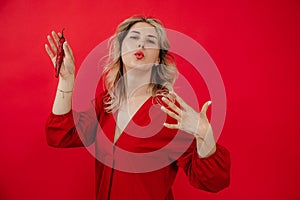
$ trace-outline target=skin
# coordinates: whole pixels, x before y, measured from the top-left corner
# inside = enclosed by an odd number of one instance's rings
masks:
[[[170,124],[164,123],[164,126],[171,129],[179,129],[193,135],[196,139],[197,149],[198,155],[202,158],[208,157],[216,152],[216,143],[214,138],[212,129],[207,117],[206,113],[208,108],[211,104],[211,101],[207,101],[202,107],[201,112],[196,112],[193,108],[186,104],[182,98],[173,92],[177,102],[180,104],[181,109],[172,102],[167,99],[168,98],[163,98],[163,100],[168,106],[170,108],[176,112],[173,112],[162,105],[161,110],[163,111],[171,117],[177,120],[179,122],[176,124]]]
[[[158,36],[155,28],[147,23],[136,23],[131,27],[123,41],[121,50],[122,54],[122,58],[126,72],[124,77],[126,81],[127,91],[127,101],[122,104],[118,112],[117,121],[117,126],[116,126],[114,142],[116,142],[127,125],[137,111],[143,104],[151,95],[151,91],[148,90],[147,87],[150,80],[151,72],[154,63],[158,64],[159,60],[159,45]],[[143,52],[144,56],[142,59],[138,59],[134,54],[137,52]]]
[[[151,74],[151,68],[159,63],[159,43],[155,28],[147,23],[140,22],[133,25],[129,31],[122,44],[122,58],[126,72],[125,77],[128,94],[127,101],[121,105],[118,113],[116,130],[115,131],[115,142],[116,142],[132,117],[147,99],[151,96],[151,92],[147,88]],[[164,126],[171,129],[179,129],[193,135],[196,139],[198,155],[202,158],[208,157],[216,151],[216,145],[211,126],[206,115],[207,110],[211,102],[209,101],[204,104],[200,112],[196,111],[191,107],[179,96],[175,92],[173,94],[180,105],[180,108],[164,97],[163,100],[174,112],[162,106],[161,110],[179,122],[176,124],[168,124],[164,123]],[[66,41],[63,45],[65,53],[59,77],[58,88],[52,110],[53,114],[60,115],[67,113],[71,110],[72,92],[62,94],[59,90],[68,91],[72,91],[74,86],[75,76],[75,72],[74,57],[71,48]],[[45,44],[46,51],[52,62],[55,68],[55,62],[59,38],[62,34],[52,31],[52,37],[47,36],[49,44]],[[143,59],[137,59],[133,53],[141,50],[145,55]]]
[[[151,69],[154,63],[158,64],[159,60],[159,46],[158,35],[154,27],[147,23],[141,22],[135,24],[131,27],[123,41],[121,50],[122,54],[122,59],[127,72],[132,69],[136,69],[140,70],[144,72],[149,72]],[[143,52],[145,56],[141,59],[137,59],[134,54],[138,51]]]
[[[66,40],[63,45],[64,53],[65,51],[65,56],[62,63],[60,72],[58,85],[57,87],[58,89],[55,98],[54,103],[52,108],[52,112],[55,114],[60,115],[67,113],[71,110],[72,94],[73,93],[69,91],[73,91],[74,84],[75,78],[75,71],[74,58],[73,53],[71,48],[68,44]],[[53,31],[51,32],[52,38],[49,34],[47,37],[49,44],[45,44],[45,49],[53,64],[54,69],[55,67],[55,63],[57,51],[58,41],[59,43],[59,37],[61,37],[61,33],[57,33]],[[60,92],[59,90],[67,91],[69,92],[65,93]]]

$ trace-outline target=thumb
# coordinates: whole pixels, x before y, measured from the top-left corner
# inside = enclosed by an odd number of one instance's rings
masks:
[[[202,113],[206,114],[208,108],[211,104],[212,102],[211,101],[207,101],[202,107],[201,112]]]

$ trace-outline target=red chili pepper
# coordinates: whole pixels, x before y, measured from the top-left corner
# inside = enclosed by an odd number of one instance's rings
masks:
[[[59,40],[58,44],[57,55],[56,59],[55,72],[56,72],[55,77],[58,78],[60,71],[63,60],[64,55],[63,44],[65,42],[64,33],[63,35],[64,28],[62,31],[62,35]]]

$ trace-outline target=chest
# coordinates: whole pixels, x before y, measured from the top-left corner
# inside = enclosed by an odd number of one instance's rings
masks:
[[[167,138],[171,138],[175,134],[169,133],[171,130],[164,127],[163,124],[167,119],[167,115],[160,110],[160,105],[153,103],[152,99],[150,98],[140,105],[122,110],[118,112],[114,113],[105,113],[100,123],[101,131],[104,136],[104,140],[125,150],[133,152],[147,152],[152,151],[161,147],[165,145]]]
[[[116,114],[116,122],[114,136],[114,143],[116,143],[119,138],[124,131],[126,127],[127,127],[129,123],[136,114],[139,109],[143,109],[142,107],[148,105],[143,105],[148,103],[147,100],[147,99],[151,97],[148,96],[143,96],[136,98],[132,99],[125,104],[125,103],[122,105],[121,106]]]
[[[131,170],[137,171],[146,169],[149,170],[157,169],[170,164],[170,160],[174,160],[174,152],[177,152],[178,144],[182,144],[181,134],[178,134],[176,129],[169,129],[163,126],[163,123],[174,123],[174,120],[161,111],[159,104],[153,103],[152,99],[148,99],[132,116],[120,115],[118,118],[118,113],[105,113],[100,121],[100,126],[96,138],[96,152],[98,160],[100,160],[108,166],[112,166],[117,169],[121,169],[126,171]],[[115,140],[115,134],[117,129],[121,131],[117,124],[121,122],[123,123],[127,122],[127,125],[123,129],[117,140]],[[123,116],[126,121],[122,122]]]

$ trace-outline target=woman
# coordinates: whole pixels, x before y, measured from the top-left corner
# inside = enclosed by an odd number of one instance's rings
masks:
[[[168,53],[169,45],[164,28],[160,22],[153,18],[131,17],[120,24],[111,40],[109,58],[103,74],[105,91],[96,97],[93,107],[85,112],[77,112],[71,109],[71,101],[75,78],[74,57],[70,46],[65,42],[63,46],[65,54],[59,77],[58,87],[52,111],[47,121],[46,126],[47,141],[50,146],[59,147],[70,147],[87,146],[94,143],[96,154],[96,199],[173,199],[172,185],[179,167],[183,168],[191,184],[197,188],[212,192],[218,192],[229,185],[230,158],[229,153],[225,148],[215,142],[212,130],[206,115],[210,100],[203,105],[201,112],[197,112],[189,106],[173,91],[172,86],[176,78],[177,70]],[[49,46],[45,45],[46,50],[51,60],[55,63],[58,42],[60,34],[52,33],[53,39],[48,35]],[[123,151],[137,154],[144,154],[141,159],[136,156],[129,156]],[[154,110],[151,119],[149,118],[150,108]],[[160,116],[165,116],[162,122]],[[156,125],[149,128],[149,124]],[[161,152],[153,155],[152,152]]]

